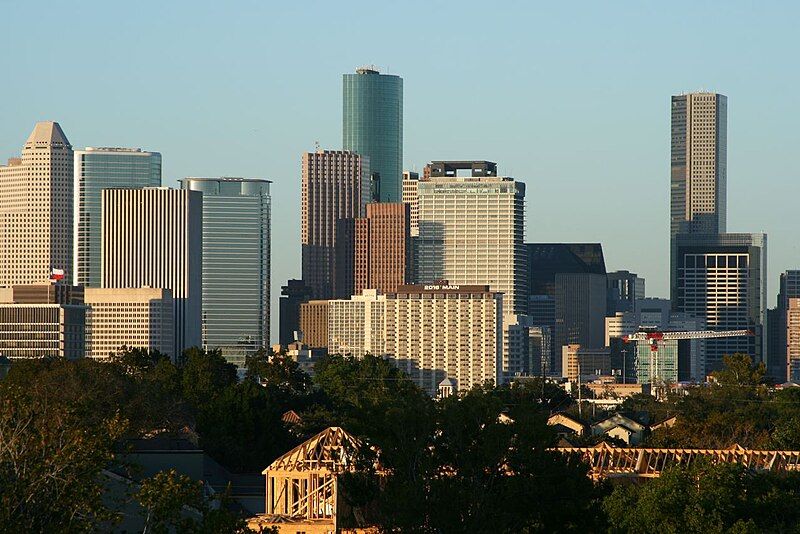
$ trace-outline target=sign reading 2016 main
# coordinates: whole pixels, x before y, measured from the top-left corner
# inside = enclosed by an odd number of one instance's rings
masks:
[[[425,285],[423,290],[458,290],[460,289],[460,285]]]

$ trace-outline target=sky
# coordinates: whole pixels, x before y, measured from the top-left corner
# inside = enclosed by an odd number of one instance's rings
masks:
[[[769,305],[773,307],[779,272],[800,266],[800,243],[797,239],[800,163],[796,155],[800,141],[796,24],[800,6],[789,2],[474,2],[470,1],[338,2],[199,1],[189,2],[19,2],[0,0],[0,73],[0,160],[17,155],[37,120],[58,120],[73,146],[129,146],[162,152],[164,186],[188,176],[239,176],[272,179],[272,332],[277,341],[279,287],[289,278],[300,278],[300,164],[303,151],[342,148],[342,75],[368,63],[404,78],[404,169],[419,170],[432,159],[486,159],[498,162],[499,172],[526,182],[526,241],[602,242],[608,270],[627,269],[645,277],[648,296],[668,296],[670,95],[701,89],[728,95],[728,231],[768,233]]]

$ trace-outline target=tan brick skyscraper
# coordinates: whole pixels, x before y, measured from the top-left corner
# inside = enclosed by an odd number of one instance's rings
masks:
[[[334,268],[336,248],[336,227],[338,219],[352,219],[360,217],[364,212],[364,206],[370,190],[368,160],[353,152],[321,150],[313,153],[304,153],[302,161],[301,225],[302,261],[302,279],[311,289],[313,299],[328,299],[333,297]],[[281,232],[280,225],[276,224],[277,231]]]
[[[58,122],[38,122],[25,144],[20,158],[11,158],[7,166],[0,166],[0,286],[40,283],[48,280],[53,269],[65,270],[65,281],[69,283],[71,279],[73,236],[72,230],[73,192],[73,150]]]

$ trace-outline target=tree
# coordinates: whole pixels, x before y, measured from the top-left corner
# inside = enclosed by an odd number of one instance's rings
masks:
[[[312,384],[311,377],[299,368],[298,364],[290,357],[284,354],[271,354],[263,349],[254,355],[247,357],[246,362],[247,372],[246,377],[257,382],[273,390],[289,401],[308,394]]]
[[[181,373],[182,396],[191,406],[197,409],[220,394],[227,387],[237,382],[236,367],[226,361],[219,350],[205,351],[196,347],[192,347],[183,352],[180,365]]]
[[[243,534],[249,531],[244,521],[229,511],[219,502],[210,502],[204,497],[202,483],[194,481],[187,476],[177,473],[174,469],[162,471],[144,480],[134,497],[145,510],[145,524],[143,532],[157,534],[173,532],[171,531],[216,534]]]
[[[675,467],[664,471],[660,477],[644,484],[632,485],[618,485],[602,504],[610,523],[609,531],[613,533],[639,533],[662,532],[667,533],[744,532],[794,532],[800,521],[800,509],[797,505],[800,497],[800,476],[795,473],[754,473],[739,464],[717,464],[699,462],[687,467]]]
[[[9,384],[4,384],[0,391],[0,530],[12,532],[90,532],[98,530],[101,524],[114,521],[115,516],[103,502],[103,489],[100,477],[101,471],[113,456],[113,444],[125,432],[125,421],[118,416],[95,418],[90,425],[80,411]]]
[[[751,358],[745,354],[737,353],[732,355],[727,355],[723,357],[723,369],[712,372],[712,375],[719,385],[725,387],[755,387],[764,385],[764,380],[766,373],[766,366],[762,361],[754,365]]]

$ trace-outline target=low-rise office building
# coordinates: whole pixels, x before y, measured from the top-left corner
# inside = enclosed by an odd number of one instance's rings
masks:
[[[124,346],[158,351],[166,355],[172,356],[174,340],[173,308],[174,302],[170,291],[165,289],[143,288],[85,288],[84,301],[89,308],[87,320],[87,356],[98,359],[105,359],[118,352]]]

